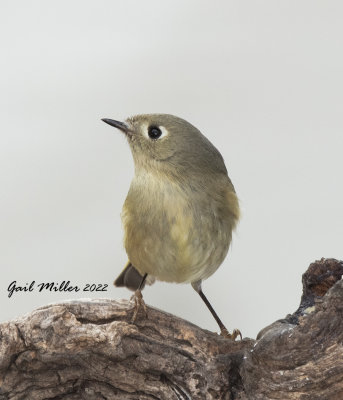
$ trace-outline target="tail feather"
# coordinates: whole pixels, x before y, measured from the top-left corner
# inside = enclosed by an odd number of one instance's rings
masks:
[[[125,267],[124,269],[114,282],[114,285],[118,287],[126,287],[131,290],[134,291],[138,289],[143,278],[143,277],[138,271],[131,263],[132,262],[128,262]],[[152,284],[154,280],[148,279],[147,283]],[[145,284],[144,282],[142,289],[144,288]],[[150,278],[149,275],[148,278]]]

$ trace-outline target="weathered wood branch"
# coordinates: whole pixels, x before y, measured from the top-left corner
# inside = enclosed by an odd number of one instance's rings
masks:
[[[130,322],[132,314],[132,304],[126,301],[101,300],[85,301],[74,301],[50,305],[37,309],[30,314],[0,325],[0,400],[15,399],[74,399],[236,399],[267,400],[271,399],[328,400],[343,400],[343,283],[340,279],[343,272],[343,263],[332,259],[323,259],[312,264],[303,276],[304,289],[300,307],[295,313],[263,329],[256,340],[249,339],[233,342],[167,313],[148,307],[148,319],[142,313],[134,325]]]

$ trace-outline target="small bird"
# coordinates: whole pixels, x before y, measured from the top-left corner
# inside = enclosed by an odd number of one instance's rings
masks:
[[[141,292],[145,284],[151,284],[156,280],[180,283],[190,283],[205,303],[220,327],[221,334],[234,340],[241,333],[237,329],[230,334],[203,293],[201,283],[215,272],[226,257],[232,237],[232,233],[239,219],[239,204],[234,187],[229,177],[221,154],[207,138],[195,127],[184,119],[168,114],[145,114],[131,117],[124,122],[108,119],[101,119],[106,123],[122,131],[128,140],[134,160],[135,172],[129,191],[123,206],[122,215],[124,230],[124,243],[129,260],[123,271],[114,282],[114,286],[124,286],[134,291],[135,308],[133,321],[141,305],[146,311]]]

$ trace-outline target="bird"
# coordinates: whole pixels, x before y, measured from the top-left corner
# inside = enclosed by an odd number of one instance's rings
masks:
[[[134,164],[134,174],[121,214],[124,230],[124,244],[129,260],[113,285],[119,287],[126,287],[135,292],[133,297],[135,304],[132,321],[134,321],[141,306],[147,311],[141,294],[145,284],[152,284],[155,280],[178,283],[189,283],[200,296],[218,324],[222,335],[234,340],[242,334],[236,329],[230,334],[206,297],[202,289],[202,281],[211,276],[223,262],[228,252],[234,230],[239,219],[240,213],[239,201],[229,176],[222,156],[215,146],[194,126],[182,118],[169,114],[142,114],[129,117],[123,122],[106,118],[101,120],[124,133],[132,153]]]

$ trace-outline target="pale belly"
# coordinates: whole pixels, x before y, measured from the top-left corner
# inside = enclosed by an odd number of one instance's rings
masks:
[[[124,205],[122,216],[125,233],[125,247],[130,261],[142,275],[146,273],[161,281],[189,283],[205,279],[214,273],[226,257],[231,240],[232,230],[232,225],[226,215],[221,215],[216,206],[209,200],[205,207],[196,207],[188,202],[186,198],[165,196],[158,198],[151,196],[153,200],[149,201],[149,206],[144,206],[144,201],[140,204],[132,207],[129,196]]]

